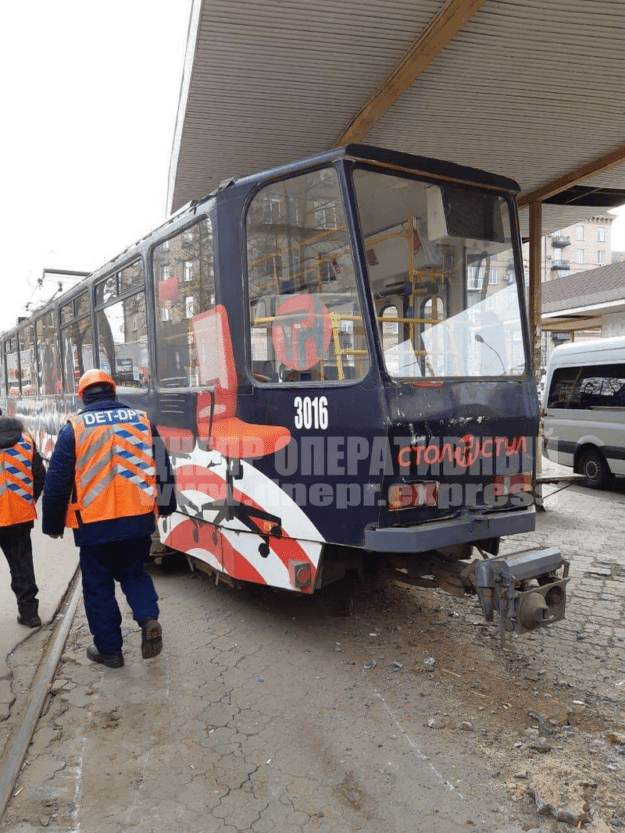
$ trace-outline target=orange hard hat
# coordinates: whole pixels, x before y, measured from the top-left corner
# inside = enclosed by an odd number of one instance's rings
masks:
[[[112,387],[113,391],[116,391],[116,384],[108,372],[100,369],[92,369],[85,372],[78,382],[77,393],[82,398],[84,391],[89,387],[95,384],[106,384]]]

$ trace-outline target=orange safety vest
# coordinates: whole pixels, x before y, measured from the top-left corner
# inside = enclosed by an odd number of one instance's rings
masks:
[[[26,433],[22,433],[22,437],[13,447],[0,449],[0,527],[31,521],[37,517],[35,506],[32,467],[35,446],[32,438]]]
[[[152,513],[156,508],[156,482],[150,423],[145,412],[123,407],[115,409],[83,412],[69,420],[74,430],[76,449],[76,463],[74,493],[67,512],[66,527],[75,528],[82,524]]]

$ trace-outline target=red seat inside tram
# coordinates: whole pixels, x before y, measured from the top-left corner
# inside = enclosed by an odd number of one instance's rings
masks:
[[[257,459],[274,453],[285,447],[291,439],[291,433],[286,427],[248,423],[236,417],[238,390],[238,383],[227,312],[222,304],[193,317],[193,329],[201,385],[209,387],[213,390],[198,393],[196,416],[198,438],[211,449],[219,451],[224,457],[232,459]]]

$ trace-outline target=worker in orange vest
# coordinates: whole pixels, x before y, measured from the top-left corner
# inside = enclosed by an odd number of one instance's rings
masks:
[[[158,597],[151,577],[143,570],[149,554],[156,515],[164,516],[172,513],[176,505],[173,475],[166,450],[145,412],[125,405],[117,399],[115,382],[106,371],[94,369],[86,372],[79,381],[77,392],[85,407],[60,432],[50,463],[43,503],[43,532],[54,538],[62,536],[64,525],[72,528],[80,556],[85,611],[94,642],[87,650],[88,659],[114,669],[123,666],[121,616],[115,597],[115,581],[119,582],[142,633],[141,651],[143,659],[157,656],[162,650],[162,629],[159,620]]]
[[[35,505],[43,489],[46,476],[45,468],[33,439],[24,429],[22,422],[14,418],[3,416],[0,410],[0,546],[8,562],[11,575],[11,586],[17,600],[18,612],[17,622],[33,629],[42,625],[38,612],[38,589],[35,578],[32,553],[31,532],[37,515]]]

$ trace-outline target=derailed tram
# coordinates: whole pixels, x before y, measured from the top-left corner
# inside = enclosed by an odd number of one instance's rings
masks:
[[[161,542],[225,577],[308,593],[354,569],[387,569],[394,578],[459,594],[477,593],[487,620],[498,611],[501,631],[523,632],[564,618],[568,564],[555,548],[498,555],[501,537],[534,530],[535,453],[539,419],[537,394],[530,361],[515,196],[519,186],[507,178],[448,163],[362,145],[351,145],[292,164],[223,184],[213,194],[182,209],[158,229],[3,338],[2,390],[8,412],[23,417],[45,455],[50,453],[60,426],[79,407],[74,386],[86,368],[99,367],[113,374],[121,401],[147,410],[168,447],[176,470],[177,513],[160,521]]]

